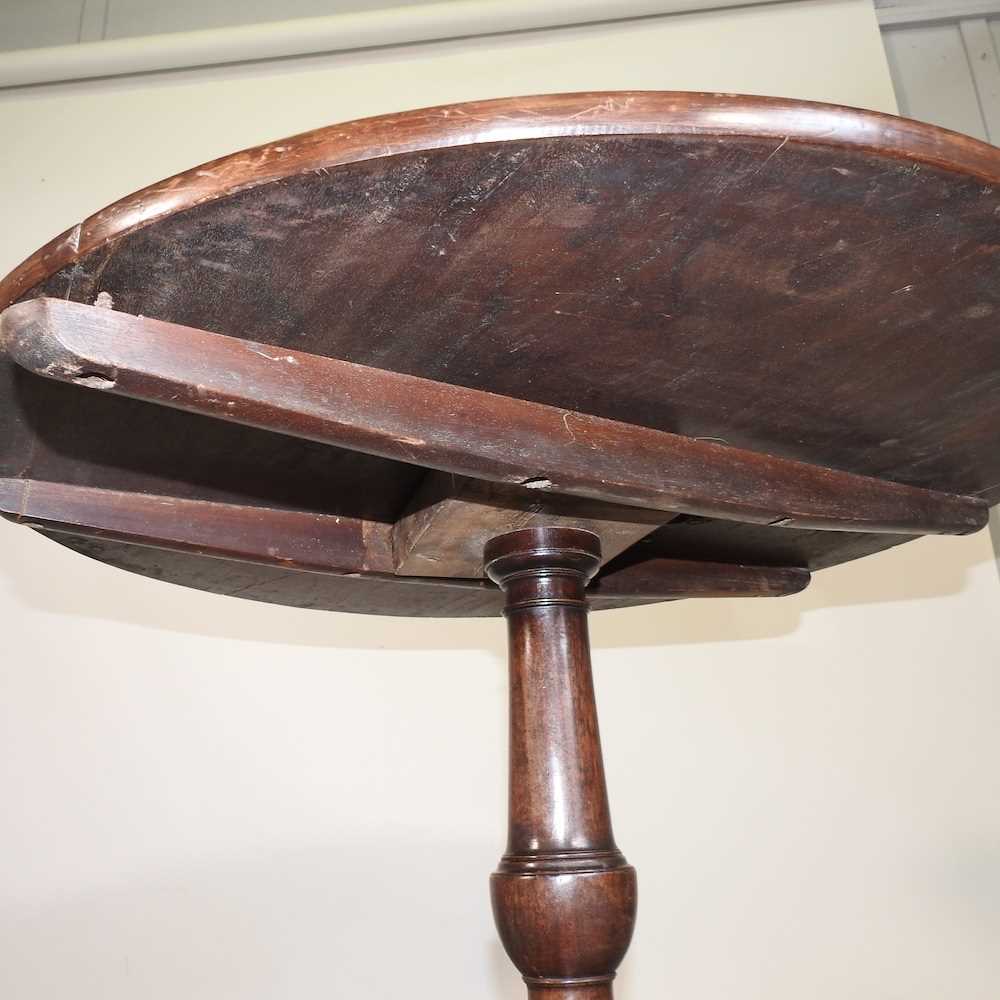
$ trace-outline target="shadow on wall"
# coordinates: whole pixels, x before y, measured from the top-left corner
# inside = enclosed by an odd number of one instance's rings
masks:
[[[994,556],[997,566],[998,577],[1000,577],[1000,506],[991,508],[990,513],[989,530],[991,538]]]
[[[505,635],[500,623],[492,619],[409,619],[313,612],[209,594],[131,574],[82,557],[30,531],[0,522],[4,568],[0,583],[9,601],[39,613],[90,618],[188,634],[287,645],[348,649],[409,650],[485,649],[503,658]],[[962,538],[924,538],[856,562],[817,573],[807,591],[789,598],[686,601],[601,612],[592,616],[593,644],[600,649],[777,638],[795,631],[803,614],[827,608],[913,600],[958,594],[967,586],[970,569],[990,559],[992,552],[985,533]],[[992,520],[994,545],[1000,546],[1000,517]]]

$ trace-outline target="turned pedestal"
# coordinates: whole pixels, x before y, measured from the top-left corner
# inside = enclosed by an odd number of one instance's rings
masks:
[[[612,996],[612,980],[630,942],[636,912],[636,875],[615,844],[611,824],[591,671],[585,587],[600,565],[600,545],[595,535],[578,529],[526,528],[497,537],[486,545],[486,572],[504,590],[509,642],[510,696],[509,827],[507,849],[491,882],[494,915],[503,944],[528,985],[529,996],[547,1000],[606,1000]]]

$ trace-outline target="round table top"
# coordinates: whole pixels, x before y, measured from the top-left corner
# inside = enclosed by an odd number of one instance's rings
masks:
[[[42,296],[93,305],[268,345],[414,376],[912,486],[1000,501],[1000,150],[959,134],[881,114],[794,101],[706,94],[616,93],[515,98],[408,112],[329,127],[234,154],[149,187],[101,211],[41,249],[0,283],[0,307]],[[234,559],[197,545],[160,545],[110,529],[79,532],[11,504],[27,482],[177,501],[207,502],[223,513],[234,508],[319,515],[365,526],[364,545],[391,547],[397,521],[443,503],[443,522],[459,532],[470,512],[512,507],[472,482],[448,497],[425,467],[40,378],[5,360],[0,367],[0,467],[8,513],[39,521],[57,541],[117,566],[207,590],[308,607],[396,614],[469,615],[497,613],[500,596],[489,586],[395,580],[390,572],[324,574],[274,558]],[[823,568],[907,540],[910,535],[820,530],[645,511],[622,537],[624,553],[771,567]],[[626,596],[597,597],[597,607],[637,603]],[[522,504],[512,524],[538,513]]]

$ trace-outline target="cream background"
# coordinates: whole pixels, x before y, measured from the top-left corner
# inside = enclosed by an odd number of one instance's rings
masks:
[[[21,998],[111,998],[474,997],[516,1000],[523,989],[494,939],[485,881],[503,846],[505,795],[505,679],[501,623],[394,620],[305,612],[216,597],[130,576],[72,554],[25,529],[0,523],[1,718],[0,723],[0,995]],[[806,594],[776,602],[690,602],[595,615],[593,622],[596,678],[617,837],[641,875],[638,934],[620,976],[620,997],[769,1000],[994,998],[1000,974],[1000,848],[997,573],[986,533],[967,539],[930,539],[820,575]],[[865,0],[755,8],[141,78],[0,92],[0,270],[5,271],[55,233],[125,192],[218,154],[336,120],[444,101],[518,93],[622,87],[731,90],[822,99],[892,111],[891,88],[874,18]]]

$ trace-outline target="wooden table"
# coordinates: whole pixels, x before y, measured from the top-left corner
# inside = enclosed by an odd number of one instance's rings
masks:
[[[861,111],[785,100],[679,93],[599,93],[499,100],[431,109],[337,125],[225,157],[130,195],[55,238],[0,283],[0,511],[73,549],[128,570],[218,593],[312,608],[396,615],[508,615],[511,677],[510,840],[492,884],[495,917],[506,948],[537,1000],[605,1000],[632,932],[637,883],[612,836],[590,672],[586,611],[692,597],[779,596],[803,589],[811,573],[928,534],[978,531],[1000,494],[1000,149],[931,126]]]

